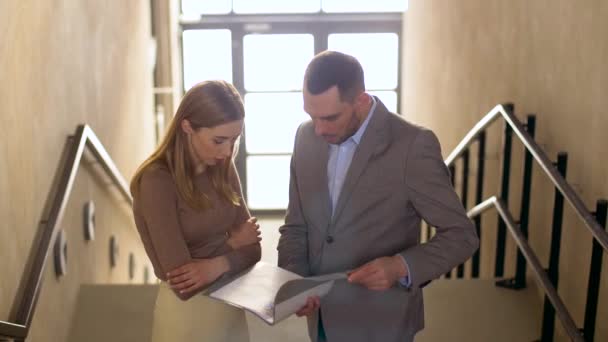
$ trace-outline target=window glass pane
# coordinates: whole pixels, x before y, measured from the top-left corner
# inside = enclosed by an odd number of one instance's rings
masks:
[[[378,97],[386,107],[388,110],[394,113],[398,113],[397,106],[397,95],[395,91],[368,91],[369,94],[373,95]]]
[[[318,12],[320,9],[320,0],[233,0],[234,13],[246,13],[250,14],[255,13],[303,13]]]
[[[183,57],[184,79],[184,88],[187,90],[197,83],[206,80],[214,80],[219,79],[232,83],[232,47],[231,34],[230,30],[186,30],[183,34]]]
[[[306,67],[314,55],[314,40],[311,34],[291,34],[255,35],[245,35],[244,40],[244,78],[245,88],[249,91],[258,91],[281,90],[286,91],[302,89],[303,77]]]
[[[185,16],[192,17],[200,17],[201,14],[226,14],[230,12],[232,8],[232,0],[181,0],[182,6],[182,12]]]
[[[322,8],[324,12],[406,12],[408,5],[408,0],[349,0],[348,1],[342,0],[322,0]]]
[[[303,111],[303,104],[302,93],[298,92],[294,93],[261,93],[247,94],[245,98],[246,118],[245,116],[246,141],[247,153],[291,153],[293,149],[293,144],[296,131],[299,124],[309,119],[309,116]]]
[[[283,209],[287,208],[290,170],[290,156],[249,156],[247,159],[247,183],[248,205],[250,209]]]
[[[361,34],[331,34],[328,38],[328,46],[329,50],[339,51],[353,56],[358,59],[364,69],[366,89],[395,89],[397,85],[398,75],[398,35],[394,33],[363,33]]]

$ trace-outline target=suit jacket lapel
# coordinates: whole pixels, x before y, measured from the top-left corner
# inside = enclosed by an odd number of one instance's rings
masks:
[[[314,182],[313,189],[318,190],[318,194],[320,211],[320,218],[323,224],[323,228],[327,227],[327,223],[329,223],[331,219],[331,202],[329,194],[327,169],[329,154],[329,145],[321,139],[318,138],[314,148],[315,152],[313,156],[316,160],[312,161],[311,165],[314,165],[313,174]]]
[[[383,151],[388,147],[389,141],[389,133],[386,125],[388,112],[385,106],[376,97],[377,105],[373,117],[371,118],[367,128],[354,155],[350,165],[335,208],[332,219],[332,223],[335,222],[343,210],[359,180],[361,175],[369,163],[375,155]],[[328,165],[326,160],[325,165]]]

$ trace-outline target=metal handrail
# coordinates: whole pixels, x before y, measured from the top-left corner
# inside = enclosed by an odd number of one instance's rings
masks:
[[[27,334],[27,327],[20,325],[8,322],[0,321],[0,337],[15,338],[22,338],[26,336]]]
[[[539,281],[541,287],[552,304],[563,326],[572,341],[584,341],[582,336],[564,304],[560,298],[555,288],[552,284],[547,274],[519,228],[503,201],[494,196],[492,196],[470,210],[467,214],[470,219],[479,215],[491,208],[495,208],[512,234],[523,255],[530,265],[532,271]]]
[[[87,125],[78,125],[75,134],[69,137],[66,143],[66,157],[64,162],[58,169],[58,182],[49,194],[43,214],[39,223],[38,238],[34,242],[28,262],[30,268],[25,272],[21,282],[22,296],[16,307],[12,312],[16,313],[10,322],[0,321],[0,336],[12,338],[25,339],[29,331],[40,291],[45,267],[51,250],[52,244],[58,232],[66,207],[85,149],[89,150],[127,202],[132,206],[133,200],[129,191],[128,184],[91,128]]]
[[[608,252],[608,234],[596,221],[581,199],[563,177],[557,170],[546,154],[528,133],[513,113],[512,105],[497,105],[483,118],[473,127],[465,137],[445,160],[445,164],[448,166],[454,163],[457,158],[473,143],[478,135],[489,125],[501,116],[508,123],[520,139],[525,148],[529,151],[551,181],[562,194],[566,200],[573,208],[576,213],[583,222],[585,226],[606,252]]]

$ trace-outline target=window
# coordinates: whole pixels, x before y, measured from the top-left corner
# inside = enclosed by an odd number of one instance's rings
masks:
[[[183,47],[184,89],[188,90],[195,84],[205,80],[221,79],[231,83],[233,82],[232,70],[232,42],[230,30],[223,29],[221,30],[187,30],[183,32]],[[213,47],[211,50],[207,47]]]
[[[290,162],[297,126],[310,118],[303,110],[302,88],[305,69],[315,54],[327,49],[338,50],[355,56],[361,63],[364,69],[368,93],[378,97],[392,112],[397,112],[399,97],[399,64],[401,17],[399,13],[376,13],[371,16],[364,13],[346,14],[339,12],[360,12],[364,6],[379,4],[375,12],[389,11],[391,1],[323,1],[234,0],[225,5],[214,4],[213,8],[199,5],[198,9],[186,5],[195,0],[182,0],[184,11],[188,8],[192,11],[207,11],[206,16],[197,20],[182,20],[183,37],[184,85],[186,89],[198,82],[209,79],[224,79],[233,83],[243,96],[246,112],[244,134],[237,159],[237,163],[247,204],[252,211],[284,210],[287,206]],[[259,13],[284,13],[281,15],[255,15]],[[218,14],[220,9],[225,12],[228,7],[230,14]],[[329,15],[322,11],[335,12]]]
[[[301,90],[305,67],[314,55],[314,49],[313,36],[309,34],[258,34],[254,35],[245,35],[244,40],[244,72],[245,87],[246,91],[258,91],[281,90],[287,91],[296,90]]]
[[[403,12],[407,10],[408,4],[408,0],[376,0],[372,1],[366,0],[182,0],[182,13],[186,16],[190,18],[200,17],[202,15],[210,15],[227,14],[233,11],[235,14],[260,14],[283,13],[317,13],[321,11],[328,13],[338,13]]]
[[[246,108],[245,140],[246,152],[248,205],[252,210],[261,209],[283,209],[287,207],[289,178],[289,163],[296,130],[299,124],[309,118],[303,110],[302,89],[304,71],[307,64],[314,55],[314,37],[309,34],[256,34],[244,36],[243,40],[245,104]]]
[[[399,12],[403,12],[407,10],[408,0],[372,0],[374,1],[366,0],[322,0],[322,9],[326,12]]]
[[[194,17],[199,16],[202,14],[226,14],[232,11],[232,0],[182,0],[182,13],[186,15]]]
[[[353,56],[359,60],[363,67],[366,87],[369,93],[378,97],[390,111],[397,112],[397,92],[399,69],[399,38],[397,34],[393,33],[347,33],[345,34],[330,34],[328,38],[328,48],[331,50],[336,50]]]
[[[245,120],[246,134],[246,143],[247,153],[286,153],[288,154],[292,152],[294,139],[297,128],[301,123],[309,119],[308,115],[303,111],[303,101],[301,92],[274,92],[270,93],[250,93],[245,96],[245,104],[246,116]]]
[[[234,13],[244,14],[263,13],[307,13],[318,12],[320,9],[320,0],[242,0],[233,0]]]

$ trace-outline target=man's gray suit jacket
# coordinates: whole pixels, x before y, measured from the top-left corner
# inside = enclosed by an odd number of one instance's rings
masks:
[[[439,143],[433,132],[407,122],[403,117],[392,113],[376,98],[378,102],[374,113],[354,155],[332,216],[328,186],[327,169],[329,146],[323,139],[315,135],[312,121],[304,122],[297,131],[290,172],[289,204],[278,247],[278,265],[303,276],[317,275],[351,270],[379,257],[401,254],[408,264],[412,283],[410,288],[406,288],[398,284],[385,291],[373,291],[346,281],[338,281],[329,294],[322,299],[320,309],[328,341],[366,342],[370,341],[401,342],[407,336],[412,336],[424,326],[423,302],[421,285],[439,277],[468,259],[479,246],[475,230],[450,182],[449,172],[443,162]],[[436,233],[428,243],[420,244],[421,218],[436,229]],[[318,313],[308,319],[309,333],[313,342],[317,340]]]

